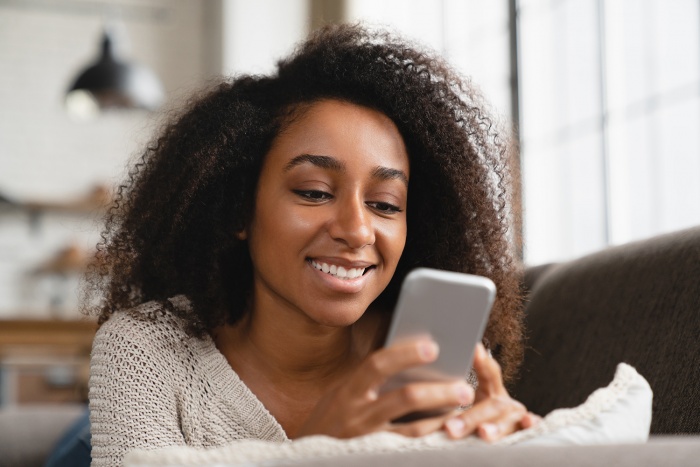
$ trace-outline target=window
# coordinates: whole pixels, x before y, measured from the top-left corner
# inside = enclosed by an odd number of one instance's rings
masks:
[[[553,1],[521,0],[518,12],[520,61],[521,127],[525,216],[526,260],[537,263],[579,256],[611,244],[617,244],[700,223],[700,185],[697,180],[700,169],[700,148],[698,130],[700,123],[700,13],[696,0],[663,1],[659,0],[565,0]]]
[[[509,1],[408,0],[347,0],[348,18],[387,24],[436,48],[478,85],[499,115],[511,117],[511,99],[518,98],[523,184],[525,261],[530,264],[566,260],[612,245],[700,224],[700,43],[700,3],[696,0],[513,0],[517,30],[518,93],[511,92]]]

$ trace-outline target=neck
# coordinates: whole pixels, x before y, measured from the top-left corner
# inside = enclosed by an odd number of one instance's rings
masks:
[[[254,373],[256,378],[262,376],[271,383],[294,384],[310,383],[320,389],[333,382],[353,368],[376,347],[376,335],[381,326],[380,315],[369,311],[353,325],[342,327],[323,326],[297,314],[267,313],[263,310],[254,309],[237,324],[221,326],[214,331],[214,338],[217,346],[244,381]]]
[[[290,323],[283,320],[270,320],[258,313],[253,313],[237,325],[230,328],[229,341],[235,353],[257,368],[264,371],[272,378],[298,382],[311,381],[319,382],[334,375],[359,359],[351,327],[335,328],[304,322]]]
[[[237,374],[278,421],[289,436],[293,437],[320,399],[329,389],[338,384],[372,351],[378,346],[377,337],[386,332],[386,321],[382,319],[383,314],[367,311],[355,324],[340,327],[324,326],[296,313],[286,313],[279,309],[274,310],[253,308],[244,319],[234,325],[224,325],[212,331],[217,346]]]

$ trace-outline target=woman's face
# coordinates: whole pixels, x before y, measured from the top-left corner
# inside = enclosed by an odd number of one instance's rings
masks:
[[[310,105],[278,135],[265,159],[258,184],[253,219],[246,230],[254,272],[254,312],[270,309],[293,313],[320,324],[332,326],[347,326],[359,319],[371,303],[386,287],[393,275],[405,244],[409,162],[403,140],[393,122],[381,112],[342,101],[324,100]]]

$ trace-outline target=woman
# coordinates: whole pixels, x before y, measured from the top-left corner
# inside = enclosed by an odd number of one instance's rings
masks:
[[[485,114],[479,96],[441,61],[386,34],[370,33],[357,26],[328,27],[310,38],[269,77],[243,77],[222,84],[190,105],[147,150],[120,193],[108,220],[92,290],[104,292],[91,369],[90,400],[94,465],[118,465],[127,450],[175,445],[218,446],[243,437],[283,441],[317,433],[343,438],[385,430],[416,437],[442,429],[455,439],[475,432],[491,441],[533,423],[535,418],[509,397],[502,383],[513,377],[522,353],[518,287],[509,242],[508,153]],[[419,266],[466,272],[491,277],[499,292],[484,339],[500,365],[479,346],[473,367],[480,380],[477,393],[466,383],[416,383],[378,396],[381,383],[396,372],[434,360],[439,350],[433,341],[419,340],[388,348],[380,348],[401,283],[407,271]],[[401,424],[391,422],[405,414],[427,409],[450,409],[446,415]],[[474,403],[468,411],[454,409]]]

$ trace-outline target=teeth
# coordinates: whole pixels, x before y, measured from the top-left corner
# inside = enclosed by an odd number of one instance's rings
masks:
[[[354,268],[346,269],[342,266],[330,265],[323,263],[319,263],[312,260],[311,263],[314,268],[321,271],[342,279],[353,279],[362,276],[366,268]]]

